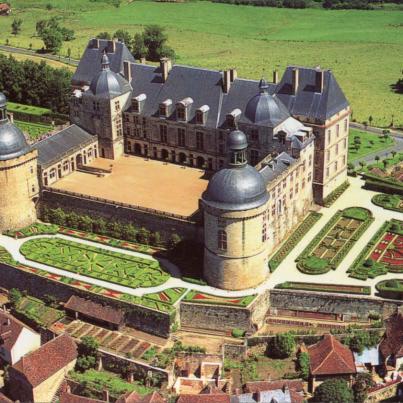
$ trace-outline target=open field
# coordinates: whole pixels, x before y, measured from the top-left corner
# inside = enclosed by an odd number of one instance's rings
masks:
[[[403,39],[402,12],[382,10],[371,11],[351,10],[333,10],[311,9],[299,10],[219,4],[197,1],[186,3],[163,3],[142,1],[130,2],[123,1],[119,9],[105,3],[85,0],[16,0],[12,3],[14,16],[23,19],[22,32],[17,36],[10,35],[12,18],[1,18],[0,23],[3,41],[9,39],[9,45],[27,47],[32,43],[34,50],[42,47],[42,41],[34,35],[36,22],[45,17],[60,16],[64,25],[75,30],[76,40],[64,44],[61,53],[65,56],[69,47],[73,58],[79,58],[89,38],[104,30],[112,33],[118,29],[127,29],[132,33],[139,32],[146,24],[159,24],[167,28],[169,43],[178,53],[177,62],[217,69],[237,67],[240,76],[259,79],[263,73],[271,79],[271,70],[278,68],[281,72],[287,64],[314,66],[319,65],[333,70],[353,107],[353,118],[365,122],[372,115],[374,125],[389,125],[393,117],[396,126],[403,126],[403,96],[392,92],[390,86],[397,81],[401,73],[401,55],[403,51]],[[45,10],[49,2],[53,6],[53,10]]]

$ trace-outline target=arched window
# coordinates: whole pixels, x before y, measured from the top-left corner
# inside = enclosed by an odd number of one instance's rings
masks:
[[[218,249],[225,251],[227,250],[227,235],[226,231],[222,230],[219,230],[218,233],[217,242],[218,240]]]
[[[267,225],[265,217],[264,220],[262,228],[262,242],[265,242],[267,239]]]

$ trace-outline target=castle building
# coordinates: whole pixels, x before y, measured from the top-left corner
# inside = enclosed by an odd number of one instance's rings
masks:
[[[0,231],[12,228],[21,228],[30,224],[36,221],[35,199],[37,198],[39,191],[37,167],[37,151],[32,148],[27,142],[24,135],[13,123],[7,115],[7,103],[5,95],[0,92],[0,186],[1,190],[0,197]]]
[[[70,109],[71,126],[27,148],[24,141],[19,156],[38,153],[41,203],[133,222],[167,237],[173,232],[204,243],[204,274],[210,285],[228,289],[254,288],[268,276],[267,258],[305,216],[314,203],[320,203],[346,179],[350,107],[332,72],[326,69],[288,66],[280,80],[276,71],[272,82],[240,79],[235,69],[217,71],[173,64],[165,57],[157,67],[136,62],[123,42],[91,39],[73,76]],[[157,180],[164,170],[173,174],[164,177],[171,187]],[[17,222],[10,222],[2,227],[18,227]],[[25,203],[32,199],[32,194],[26,194]],[[175,198],[181,187],[183,196]],[[31,187],[31,193],[37,190],[37,185]],[[148,180],[135,180],[136,175]],[[15,204],[8,203],[7,208],[12,209]],[[165,194],[157,193],[164,186]]]

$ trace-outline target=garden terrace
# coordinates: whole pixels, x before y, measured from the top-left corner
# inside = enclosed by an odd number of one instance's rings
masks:
[[[275,288],[280,289],[287,289],[300,290],[313,291],[335,293],[356,294],[361,295],[371,295],[371,288],[368,286],[356,286],[350,285],[332,284],[328,284],[296,282],[286,282],[276,285]]]
[[[350,207],[336,213],[328,222],[308,245],[302,253],[296,260],[298,269],[305,274],[323,274],[331,270],[335,270],[362,234],[368,227],[372,223],[373,219],[371,212],[369,210],[359,207]]]
[[[378,291],[380,296],[384,298],[387,298],[401,300],[403,299],[403,279],[392,279],[388,280],[385,280],[380,282],[376,284],[376,288]]]
[[[22,131],[28,134],[30,140],[35,140],[44,134],[49,133],[53,128],[51,125],[47,124],[28,122],[16,120],[15,119],[14,124]]]
[[[112,173],[101,176],[76,171],[58,181],[51,186],[52,190],[71,192],[87,197],[102,199],[111,202],[123,203],[132,207],[179,216],[185,218],[194,214],[198,209],[199,198],[207,186],[208,182],[205,177],[204,171],[195,168],[185,167],[173,164],[131,156],[126,156],[114,161],[98,158],[88,166],[95,168],[108,169],[112,168]]]
[[[396,273],[403,273],[403,221],[392,220],[385,222],[372,238],[356,259],[348,271],[351,277],[364,280],[386,274],[389,272]]]
[[[59,226],[51,224],[34,223],[34,224],[28,226],[21,229],[15,230],[8,230],[4,232],[4,235],[12,237],[17,239],[24,238],[36,235],[45,235],[45,234],[49,235],[56,234],[59,230]]]
[[[372,202],[374,204],[382,207],[389,210],[396,211],[403,213],[403,195],[387,194],[378,194],[374,196],[373,195]]]
[[[150,287],[160,285],[168,280],[169,274],[163,271],[160,267],[157,261],[150,260],[119,253],[110,251],[57,238],[43,238],[30,240],[21,245],[20,251],[27,259],[90,277],[114,283],[133,288],[142,287]]]
[[[299,226],[293,232],[289,238],[285,240],[280,248],[269,261],[269,267],[271,272],[274,272],[275,270],[288,255],[296,245],[306,234],[309,229],[321,218],[322,214],[315,212],[311,212]]]
[[[188,302],[205,304],[222,305],[227,305],[241,307],[248,307],[253,301],[256,297],[256,295],[253,295],[241,297],[225,297],[217,296],[206,293],[193,290],[190,290],[183,299],[184,302]]]

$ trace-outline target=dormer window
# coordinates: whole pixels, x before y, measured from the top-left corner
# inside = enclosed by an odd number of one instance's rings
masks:
[[[177,120],[186,121],[190,120],[189,119],[189,115],[191,106],[193,103],[193,99],[189,97],[187,97],[182,100],[176,104],[176,114]]]
[[[172,104],[172,100],[170,99],[168,99],[159,104],[159,113],[160,117],[169,117],[170,113],[170,109]]]
[[[234,109],[233,111],[226,115],[226,119],[227,125],[231,128],[236,128],[237,126],[237,122],[238,122],[241,115],[241,110],[239,109]]]
[[[208,110],[209,112],[209,106],[207,105],[203,105],[203,106],[196,110],[195,121],[196,119],[196,124],[203,125],[205,125],[207,120]]]
[[[146,95],[145,94],[141,94],[132,99],[132,106],[133,112],[140,113],[141,113],[146,99]]]

